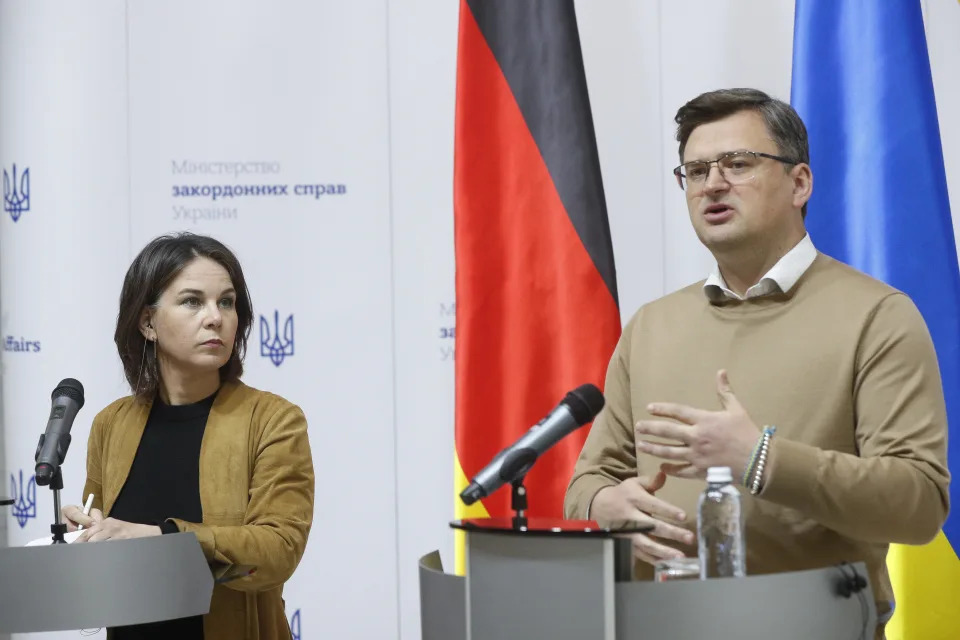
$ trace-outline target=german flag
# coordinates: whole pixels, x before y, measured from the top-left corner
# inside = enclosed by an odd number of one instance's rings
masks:
[[[612,246],[573,0],[461,0],[460,13],[455,130],[456,360],[456,437],[455,501],[457,518],[510,515],[510,490],[504,488],[467,509],[457,497],[474,474],[551,410],[571,388],[590,382],[602,388],[605,371],[621,331]],[[563,494],[588,431],[580,428],[540,458],[526,478],[530,516],[562,517]],[[458,571],[462,571],[462,553],[457,552]]]

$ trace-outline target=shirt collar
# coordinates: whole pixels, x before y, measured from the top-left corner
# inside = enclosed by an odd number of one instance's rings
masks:
[[[719,270],[719,265],[715,265],[703,286],[704,293],[710,301],[717,302],[726,299],[742,300],[779,292],[788,293],[814,261],[818,253],[807,233],[802,240],[782,257],[756,284],[749,288],[744,296],[740,296],[728,287]]]

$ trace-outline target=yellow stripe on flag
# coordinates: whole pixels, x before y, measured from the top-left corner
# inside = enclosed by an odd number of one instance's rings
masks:
[[[960,636],[960,559],[942,530],[931,543],[921,546],[891,545],[887,560],[887,566],[893,586],[896,602],[894,615],[885,630],[887,640],[957,640]]]
[[[454,475],[455,519],[476,518],[486,518],[490,515],[480,500],[467,507],[458,495],[468,486],[469,482],[462,468],[458,455],[455,450],[454,455],[455,468]],[[464,532],[457,530],[455,534],[455,574],[461,576],[465,574],[465,556],[466,542]]]

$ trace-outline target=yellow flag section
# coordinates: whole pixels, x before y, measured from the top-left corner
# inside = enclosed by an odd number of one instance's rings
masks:
[[[458,496],[469,485],[469,480],[465,474],[456,453],[454,453],[454,461],[455,465],[454,474],[455,512],[455,519],[474,518],[489,518],[489,513],[480,500],[469,506],[464,505]],[[460,575],[465,575],[465,567],[466,563],[465,532],[457,530],[455,534],[455,574]]]
[[[887,563],[897,600],[895,613],[886,630],[886,637],[890,640],[955,640],[960,637],[960,559],[942,531],[932,543],[922,546],[892,545],[888,557]]]

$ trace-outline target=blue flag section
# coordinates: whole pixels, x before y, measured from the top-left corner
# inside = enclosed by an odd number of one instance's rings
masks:
[[[960,281],[934,93],[920,1],[796,0],[792,92],[791,101],[808,127],[815,186],[806,225],[817,248],[909,294],[923,315],[935,343],[952,434],[949,443],[949,460],[955,477],[960,461]],[[935,640],[960,637],[960,608],[956,600],[960,587],[960,514],[953,512],[936,541],[924,547],[892,546],[888,562],[897,602],[894,618],[887,630],[887,638]],[[951,488],[951,504],[957,505],[958,492],[954,481]]]

